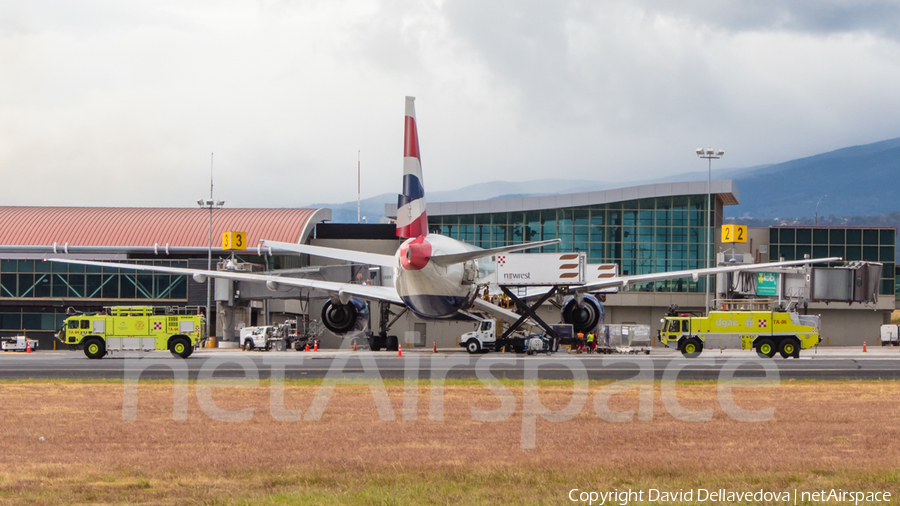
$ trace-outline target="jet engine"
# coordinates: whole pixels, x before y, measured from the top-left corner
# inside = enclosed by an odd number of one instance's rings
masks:
[[[580,305],[576,297],[568,297],[561,308],[561,318],[564,323],[573,325],[574,331],[585,333],[593,331],[603,324],[605,315],[603,306],[597,298],[589,294],[583,295]]]
[[[367,304],[362,299],[356,298],[350,298],[346,304],[337,303],[333,300],[327,301],[323,307],[322,314],[322,321],[326,328],[333,333],[340,336],[351,334],[355,334],[366,331],[369,317],[369,310]]]

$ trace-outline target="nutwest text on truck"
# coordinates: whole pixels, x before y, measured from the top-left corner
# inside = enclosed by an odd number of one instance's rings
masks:
[[[722,348],[755,349],[760,356],[771,358],[778,352],[784,358],[792,357],[799,358],[799,350],[811,348],[820,342],[819,329],[819,315],[801,315],[796,312],[774,311],[712,311],[706,316],[694,316],[690,314],[678,313],[675,307],[662,321],[662,327],[659,333],[659,341],[666,346],[673,344],[687,357],[697,357],[706,348],[717,349]]]
[[[91,359],[99,359],[113,351],[138,351],[169,350],[172,354],[186,359],[200,343],[205,330],[205,317],[195,310],[184,308],[171,308],[144,306],[107,307],[102,313],[87,313],[77,314],[66,319],[57,336],[62,343],[83,348],[85,355]]]

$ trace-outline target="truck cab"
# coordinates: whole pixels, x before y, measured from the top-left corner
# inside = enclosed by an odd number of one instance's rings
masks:
[[[494,349],[497,339],[497,321],[492,319],[481,320],[474,331],[462,334],[458,340],[458,344],[472,354],[479,353]]]

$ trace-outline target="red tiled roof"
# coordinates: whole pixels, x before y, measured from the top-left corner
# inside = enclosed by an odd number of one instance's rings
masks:
[[[0,207],[0,245],[47,246],[54,244],[76,246],[148,246],[168,244],[173,247],[207,247],[208,241],[209,211],[201,208],[120,208],[72,207]],[[319,209],[234,209],[224,208],[213,210],[212,234],[214,247],[221,245],[221,233],[228,231],[247,232],[247,247],[255,247],[261,239],[297,243],[309,223],[309,229],[316,224],[308,222]]]

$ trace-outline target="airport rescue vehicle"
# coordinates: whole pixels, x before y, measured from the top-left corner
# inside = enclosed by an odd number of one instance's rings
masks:
[[[199,346],[205,329],[205,317],[193,309],[173,307],[128,306],[106,308],[104,312],[77,314],[66,319],[57,337],[62,343],[83,348],[85,355],[91,359],[99,359],[113,351],[139,351],[168,350],[174,355],[184,358],[189,357],[195,348]]]
[[[785,358],[792,357],[799,358],[799,350],[811,348],[821,341],[819,335],[819,315],[801,315],[797,312],[773,311],[712,311],[706,316],[697,316],[687,313],[680,313],[674,307],[662,321],[662,327],[658,336],[659,341],[668,347],[672,343],[685,357],[697,357],[705,348],[716,349],[755,349],[760,356],[771,358],[778,352]]]

